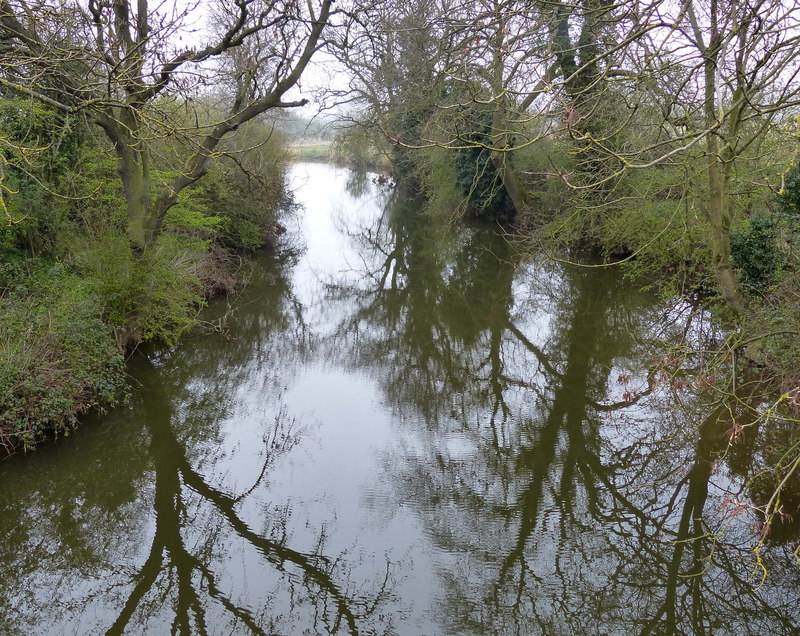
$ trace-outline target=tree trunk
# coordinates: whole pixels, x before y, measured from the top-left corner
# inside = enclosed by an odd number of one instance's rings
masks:
[[[711,230],[712,258],[719,290],[728,306],[736,316],[742,315],[744,311],[732,265],[730,241],[731,209],[730,176],[732,164],[730,146],[720,147],[720,138],[721,130],[713,130],[719,123],[717,108],[717,80],[716,73],[720,55],[721,39],[716,26],[717,22],[716,12],[712,11],[712,31],[708,47],[704,47],[704,111],[706,127],[711,131],[707,136],[706,146],[708,165],[707,171],[709,182],[708,218]],[[736,134],[734,129],[728,134]],[[703,43],[698,39],[699,47]]]
[[[509,165],[510,153],[507,151],[503,152],[491,152],[492,163],[500,177],[505,190],[508,197],[512,203],[516,214],[523,214],[527,208],[527,192],[520,183],[512,167]]]
[[[135,151],[129,149],[125,152],[119,154],[119,162],[128,213],[127,233],[131,244],[137,251],[143,251],[153,237],[152,227],[151,190],[149,168],[149,160],[145,151]]]
[[[505,95],[504,62],[506,49],[504,40],[507,20],[503,15],[503,8],[500,3],[495,3],[494,11],[498,19],[498,26],[494,37],[493,48],[492,75],[492,90],[495,101],[492,116],[492,131],[493,145],[501,150],[491,152],[491,158],[492,164],[500,178],[507,195],[513,206],[515,214],[523,214],[527,208],[527,193],[520,183],[510,164],[510,137],[507,116],[508,99]]]
[[[719,289],[729,308],[737,315],[744,314],[744,309],[739,295],[737,282],[732,265],[730,241],[731,209],[730,180],[730,164],[723,162],[716,150],[716,140],[713,133],[709,139],[709,204],[708,215],[711,231],[712,256]]]
[[[138,119],[135,113],[123,109],[113,117],[109,116],[98,118],[97,122],[103,129],[114,145],[128,213],[127,234],[132,247],[139,252],[143,251],[153,236],[153,213],[152,206],[149,150],[145,141],[139,133]]]

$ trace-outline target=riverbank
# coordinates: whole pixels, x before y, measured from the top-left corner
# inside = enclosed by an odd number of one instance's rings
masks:
[[[172,346],[198,323],[198,313],[212,295],[233,293],[247,277],[246,260],[258,250],[277,246],[284,229],[279,222],[282,212],[292,207],[291,196],[284,179],[290,158],[279,140],[256,128],[254,138],[266,137],[260,145],[232,161],[213,163],[206,178],[184,191],[180,201],[169,210],[159,233],[143,251],[132,246],[127,231],[128,216],[114,180],[116,166],[105,148],[84,142],[75,165],[65,169],[64,179],[71,179],[74,198],[57,197],[33,179],[19,187],[38,194],[37,206],[18,216],[23,194],[7,202],[13,222],[0,229],[0,455],[33,450],[42,438],[67,435],[88,411],[110,409],[124,397],[125,358],[142,343],[159,342]],[[164,181],[171,175],[158,173]]]
[[[51,259],[30,257],[18,252],[5,255],[0,270],[0,400],[0,453],[31,452],[44,438],[68,435],[86,412],[111,408],[124,399],[125,361],[141,343],[156,341],[172,346],[187,332],[200,324],[197,316],[210,297],[236,293],[249,277],[248,253],[239,254],[211,243],[193,250],[128,261],[112,271],[113,280],[96,270],[87,270]],[[264,239],[274,250],[282,229],[279,224]],[[125,251],[114,250],[117,258]]]
[[[315,163],[293,166],[290,180],[304,211],[287,219],[287,241],[303,246],[287,258],[264,257],[224,334],[187,333],[174,348],[147,347],[129,362],[132,399],[104,416],[90,416],[78,432],[25,458],[0,463],[0,557],[9,573],[0,579],[0,633],[114,632],[391,633],[400,636],[495,633],[541,624],[578,636],[657,628],[665,632],[793,636],[800,624],[793,536],[769,535],[760,553],[768,578],[752,577],[759,531],[746,481],[763,459],[763,428],[746,428],[739,443],[728,445],[732,427],[751,422],[737,410],[707,408],[715,393],[692,366],[663,356],[665,342],[710,343],[722,333],[703,309],[643,291],[615,269],[578,267],[518,249],[495,224],[450,224],[419,213],[419,202],[343,168]],[[211,321],[226,315],[228,303],[211,301],[203,317]]]

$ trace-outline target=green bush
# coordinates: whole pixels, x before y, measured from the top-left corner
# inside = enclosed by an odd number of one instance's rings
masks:
[[[6,285],[0,298],[0,405],[0,443],[9,453],[17,446],[29,451],[46,433],[69,431],[77,415],[92,407],[113,404],[118,396],[123,377],[123,359],[115,348],[111,330],[101,319],[101,302],[87,283],[61,265],[39,261],[16,266],[27,269],[3,280]]]
[[[569,153],[568,145],[545,137],[514,152],[514,165],[521,183],[528,191],[529,219],[521,219],[521,222],[535,226],[553,218],[557,214],[565,211],[575,195],[558,175],[559,172],[568,173],[574,169],[575,157]],[[529,136],[536,137],[536,130],[528,132]]]
[[[121,192],[117,162],[109,144],[78,128],[75,122],[27,102],[0,99],[0,135],[9,142],[0,151],[0,178],[6,207],[0,210],[0,447],[29,449],[49,431],[64,432],[90,407],[113,404],[124,374],[123,355],[132,344],[155,339],[171,345],[194,324],[206,289],[233,289],[232,263],[242,264],[220,247],[254,251],[273,236],[277,212],[290,202],[283,178],[290,158],[278,136],[264,122],[252,122],[220,146],[222,154],[211,162],[208,176],[181,193],[181,202],[169,211],[160,236],[142,252],[134,252],[126,235],[127,207]],[[174,175],[192,144],[176,136],[154,142],[153,191],[157,193]]]
[[[755,215],[731,232],[731,253],[734,265],[740,272],[742,285],[750,290],[759,292],[763,291],[774,281],[782,261],[780,251],[775,239],[775,225],[773,221],[763,216]]]
[[[388,158],[390,151],[385,139],[380,133],[366,127],[358,126],[339,129],[330,149],[330,157],[334,162],[346,165],[358,171],[376,170],[385,171],[390,171],[392,167]]]
[[[173,345],[182,334],[194,324],[197,308],[204,302],[198,272],[206,247],[206,243],[186,240],[183,236],[165,233],[143,254],[134,254],[125,235],[111,234],[86,243],[83,249],[74,254],[73,261],[100,300],[103,319],[113,328],[118,347],[122,350],[131,344],[154,339]]]
[[[1,97],[0,102],[0,137],[4,142],[0,151],[0,201],[2,205],[0,224],[7,227],[15,242],[26,245],[34,253],[48,253],[52,247],[52,239],[61,229],[63,208],[56,203],[53,193],[59,189],[62,182],[73,170],[83,141],[84,129],[77,119],[63,114],[30,99]]]
[[[269,127],[260,122],[250,122],[231,138],[225,140],[225,151],[231,156],[222,156],[211,161],[207,175],[197,182],[193,187],[182,192],[179,203],[169,210],[164,228],[178,234],[185,234],[195,239],[210,240],[235,251],[255,251],[270,242],[279,211],[289,205],[290,197],[284,179],[291,158],[281,137]],[[167,183],[175,174],[161,171],[156,178],[156,182]]]
[[[435,216],[446,218],[454,218],[460,216],[464,213],[467,201],[457,184],[455,176],[454,156],[451,150],[437,146],[433,146],[419,151],[417,155],[417,165],[419,176],[419,181],[426,200],[425,208],[426,212]]]
[[[507,218],[513,215],[513,207],[510,202],[501,178],[492,160],[491,152],[487,149],[497,143],[491,136],[491,114],[487,112],[474,112],[469,111],[461,114],[466,132],[461,133],[464,142],[476,145],[453,150],[455,182],[462,195],[468,200],[470,209],[475,215],[484,218]]]
[[[791,215],[800,215],[800,166],[795,166],[785,175],[782,189],[775,198],[784,213]]]

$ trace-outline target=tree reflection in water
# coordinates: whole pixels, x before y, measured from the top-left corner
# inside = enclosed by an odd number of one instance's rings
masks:
[[[614,270],[580,268],[522,256],[494,227],[436,224],[397,192],[380,191],[370,179],[316,166],[305,191],[308,252],[294,265],[268,264],[269,280],[250,286],[225,337],[189,339],[173,352],[150,352],[131,372],[140,382],[134,403],[50,450],[0,465],[0,560],[0,633],[534,634],[798,634],[800,581],[786,558],[792,545],[766,550],[770,576],[760,588],[752,578],[754,528],[746,512],[732,518],[727,503],[743,497],[741,475],[749,471],[750,446],[728,444],[726,433],[742,415],[704,405],[704,396],[671,388],[654,363],[653,341],[699,333],[708,326],[697,313],[656,300],[625,284]],[[325,205],[338,197],[344,201],[336,232]]]
[[[313,628],[321,633],[357,633],[358,600],[347,597],[334,578],[334,561],[320,552],[306,554],[289,548],[285,521],[272,511],[272,532],[266,536],[252,530],[238,513],[238,505],[247,492],[237,498],[212,486],[187,460],[185,447],[175,437],[170,418],[161,421],[147,419],[155,477],[154,507],[156,518],[156,530],[149,556],[137,575],[135,585],[108,634],[122,634],[147,595],[163,591],[164,585],[155,586],[158,576],[167,576],[175,588],[173,632],[189,633],[194,626],[201,634],[206,632],[206,602],[200,597],[204,593],[223,607],[230,615],[230,629],[248,629],[255,634],[273,633],[285,626],[272,617],[267,624],[249,608],[250,601],[235,601],[223,592],[209,564],[213,562],[219,539],[231,531],[241,540],[257,551],[283,581],[283,585],[299,596],[303,594],[296,586],[307,588],[305,601],[315,607]],[[190,550],[183,535],[184,519],[189,511],[208,506],[212,509],[213,516],[225,523],[216,523],[204,529],[205,540]],[[291,451],[292,437],[279,430],[273,430],[267,440],[270,451],[265,460],[263,475],[273,454]],[[143,387],[151,400],[165,400],[158,384]],[[279,419],[275,427],[283,426]]]
[[[451,228],[447,241],[438,241],[436,225],[398,199],[375,222],[349,234],[360,252],[378,255],[347,290],[337,287],[337,295],[358,307],[341,325],[330,354],[380,377],[384,391],[413,440],[385,457],[386,483],[395,489],[395,500],[414,504],[440,549],[463,556],[458,565],[438,570],[445,592],[437,610],[444,633],[645,634],[792,634],[799,626],[797,572],[778,576],[759,588],[753,581],[752,526],[744,518],[732,524],[720,511],[731,476],[716,475],[732,415],[720,405],[695,426],[684,417],[703,410],[677,412],[673,393],[657,384],[657,375],[635,337],[661,324],[676,337],[694,329],[695,312],[685,316],[624,284],[616,272],[524,261],[510,244],[489,228]],[[614,376],[628,388],[621,397]]]
[[[372,582],[354,583],[349,572],[357,555],[326,554],[325,527],[318,527],[311,551],[292,548],[291,504],[271,505],[263,494],[271,469],[309,433],[280,406],[280,390],[307,353],[307,341],[288,280],[277,278],[249,293],[259,304],[240,316],[222,351],[198,347],[190,340],[170,355],[152,354],[138,358],[135,370],[138,397],[120,431],[110,431],[102,439],[89,435],[78,441],[86,443],[73,471],[51,456],[39,466],[38,480],[14,483],[16,497],[7,489],[0,500],[5,515],[15,515],[15,532],[29,535],[27,552],[2,551],[4,566],[17,575],[0,580],[0,630],[4,633],[64,633],[70,624],[76,632],[205,634],[210,633],[359,633],[383,600],[389,580],[388,568]],[[263,447],[251,449],[256,465],[241,474],[254,476],[245,488],[235,483],[242,479],[213,454],[226,448],[222,424],[236,409],[235,399],[241,387],[265,400],[264,408],[246,434],[261,431]],[[139,455],[118,456],[111,437],[135,429],[136,441],[130,446],[122,440],[121,448],[136,449]],[[43,487],[50,474],[69,474],[72,483]],[[280,378],[273,369],[275,359],[282,359]],[[370,633],[381,633],[379,620],[370,626]],[[138,542],[151,535],[149,550]],[[52,595],[46,602],[36,587]],[[103,499],[112,491],[118,498]]]

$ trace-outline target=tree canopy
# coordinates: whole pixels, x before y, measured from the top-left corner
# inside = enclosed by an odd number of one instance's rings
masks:
[[[319,46],[331,13],[332,0],[322,0],[316,4],[296,0],[216,2],[209,7],[216,28],[202,33],[203,43],[193,47],[186,44],[198,36],[190,28],[191,7],[179,8],[163,3],[91,0],[87,2],[0,1],[0,84],[5,90],[37,100],[63,113],[78,115],[102,130],[114,146],[128,211],[128,235],[132,245],[141,250],[158,235],[168,209],[177,202],[179,193],[205,175],[222,139],[243,124],[272,109],[302,106],[307,100],[289,97]],[[153,141],[173,134],[186,134],[191,141],[182,170],[156,194],[152,193],[151,148]],[[191,108],[192,99],[213,87],[225,89],[226,112],[219,120],[185,129],[176,124],[167,105],[177,100]]]

